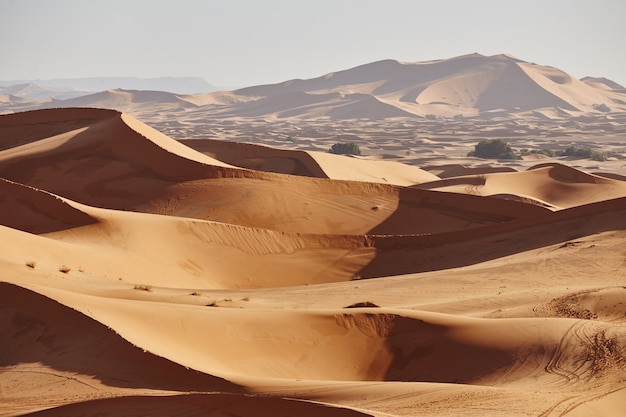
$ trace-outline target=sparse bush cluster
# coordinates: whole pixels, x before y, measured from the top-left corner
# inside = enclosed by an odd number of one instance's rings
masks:
[[[570,156],[587,159],[590,159],[598,161],[606,161],[608,156],[606,152],[600,152],[593,150],[589,148],[580,148],[571,146],[564,150],[561,154],[561,156]]]
[[[354,143],[334,143],[329,150],[330,153],[337,154],[342,154],[361,155],[360,149],[358,145]]]
[[[475,150],[468,153],[468,156],[473,156],[488,159],[509,159],[516,160],[516,154],[507,142],[501,139],[491,139],[489,140],[484,140],[475,145]]]
[[[530,150],[526,148],[525,148],[520,151],[520,155],[523,156],[528,155],[539,154],[544,155],[550,157],[554,157],[558,156],[558,152],[548,149],[534,149]]]
[[[606,161],[609,155],[605,152],[596,151],[590,148],[584,148],[571,146],[563,150],[537,149],[530,150],[526,148],[522,149],[518,152],[512,149],[508,143],[501,139],[483,140],[475,146],[475,150],[468,153],[468,156],[473,156],[488,159],[515,159],[519,156],[535,154],[541,154],[550,157],[571,157],[585,159],[591,159],[597,161]]]

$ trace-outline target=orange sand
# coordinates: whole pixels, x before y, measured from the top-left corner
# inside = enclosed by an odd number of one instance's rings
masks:
[[[258,145],[199,140],[178,142],[126,114],[106,109],[48,109],[0,116],[0,415],[65,416],[171,415],[292,416],[616,416],[623,412],[626,396],[626,184],[618,175],[600,176],[557,161],[537,161],[519,169],[463,169],[453,164],[426,169],[373,158],[338,156],[312,150],[287,150]],[[559,72],[534,69],[529,63],[491,68],[509,77],[522,71],[539,85],[562,76]],[[454,88],[454,78],[432,88]],[[418,98],[437,94],[425,89]]]

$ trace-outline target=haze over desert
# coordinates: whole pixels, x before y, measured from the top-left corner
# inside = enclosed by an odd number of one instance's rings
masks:
[[[507,55],[470,54],[427,62],[378,61],[316,77],[226,91],[192,94],[114,89],[62,99],[0,95],[0,407],[1,416],[495,416],[621,416],[626,406],[626,89],[602,77],[578,79],[560,69],[526,61]],[[468,157],[480,141],[507,141],[515,159]],[[339,155],[328,151],[335,143],[356,144],[361,154]]]

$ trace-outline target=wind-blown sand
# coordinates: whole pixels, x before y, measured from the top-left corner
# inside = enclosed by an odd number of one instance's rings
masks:
[[[0,116],[0,415],[67,416],[171,415],[290,416],[617,416],[626,402],[626,186],[616,162],[612,177],[578,169],[563,159],[538,159],[491,166],[473,159],[473,168],[456,164],[408,165],[382,158],[337,156],[314,150],[289,150],[251,144],[202,140],[176,141],[128,115],[110,110],[72,108],[41,110]],[[425,141],[417,152],[425,152],[437,143]]]

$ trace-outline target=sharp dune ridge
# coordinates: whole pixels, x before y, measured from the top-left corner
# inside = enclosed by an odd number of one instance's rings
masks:
[[[120,111],[87,108],[59,108],[0,115],[0,415],[154,415],[451,416],[612,416],[621,411],[626,400],[626,250],[626,184],[619,175],[598,175],[562,160],[531,160],[519,165],[408,165],[371,156],[336,156],[319,149],[302,150],[211,140],[176,140]],[[316,79],[238,90],[235,95],[295,94],[305,108],[312,92],[299,93],[305,86],[331,98],[343,93],[332,89],[351,80],[354,94],[396,95],[402,100],[423,100],[438,83],[454,90],[459,66],[480,73],[521,78],[539,85],[581,86],[566,74],[509,57],[472,55],[417,65],[385,61]],[[371,86],[381,71],[398,75]],[[611,95],[615,88],[601,80],[587,80],[585,85],[602,83]],[[485,87],[482,105],[491,109],[489,87]],[[538,102],[554,100],[549,94],[532,94]],[[413,90],[417,76],[431,87]],[[436,140],[423,142],[423,153],[438,145]]]

